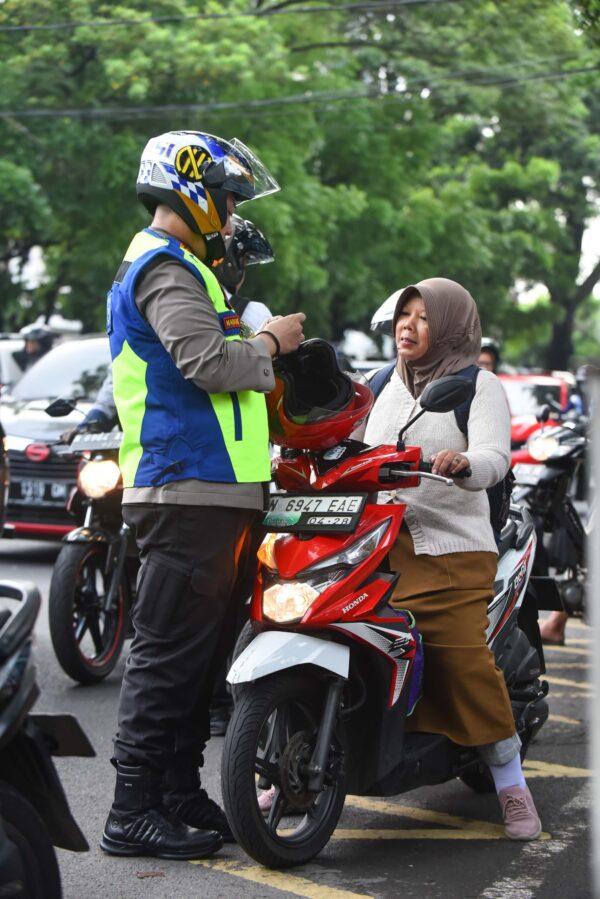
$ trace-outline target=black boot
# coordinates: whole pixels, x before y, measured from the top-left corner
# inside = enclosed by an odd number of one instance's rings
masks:
[[[214,830],[219,832],[224,842],[235,842],[235,838],[231,830],[224,812],[215,801],[209,798],[205,790],[201,788],[200,776],[197,767],[189,768],[183,767],[179,769],[169,769],[165,772],[163,793],[164,803],[175,817],[184,824],[194,828],[206,830]]]
[[[221,848],[223,842],[220,834],[213,829],[191,830],[171,814],[161,802],[161,775],[147,767],[117,764],[117,777],[114,802],[109,814],[100,843],[101,848],[110,854],[122,856],[154,856],[162,858],[181,860],[203,858],[211,855]]]
[[[225,736],[225,735],[231,715],[231,708],[224,705],[210,706],[210,737],[220,736],[218,737]]]

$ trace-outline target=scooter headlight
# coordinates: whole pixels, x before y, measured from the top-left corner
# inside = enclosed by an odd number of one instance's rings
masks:
[[[120,470],[117,464],[111,460],[92,460],[84,465],[80,470],[78,476],[78,486],[85,495],[92,499],[98,499],[102,498],[117,487],[120,479]]]
[[[546,436],[542,434],[536,434],[529,438],[527,445],[528,452],[534,459],[541,462],[545,461],[555,454],[560,446],[559,442],[554,436]]]
[[[263,614],[274,622],[290,624],[301,620],[315,600],[326,590],[335,583],[345,578],[351,569],[365,560],[375,549],[389,527],[391,519],[386,520],[363,536],[341,553],[331,556],[303,571],[300,576],[303,580],[275,580],[279,575],[274,564],[274,553],[266,549],[261,559],[266,568],[265,572],[267,581],[263,593]]]

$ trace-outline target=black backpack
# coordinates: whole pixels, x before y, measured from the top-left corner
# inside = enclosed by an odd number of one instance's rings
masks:
[[[486,490],[490,507],[490,523],[497,539],[508,520],[511,496],[515,480],[513,472],[511,468],[501,481]],[[473,364],[455,373],[455,374],[471,381],[473,386],[473,392],[470,398],[454,410],[456,421],[459,428],[464,435],[468,436],[468,422],[472,398],[475,392],[476,381],[480,368]],[[376,371],[369,383],[375,398],[379,395],[392,376],[396,363],[392,362]]]

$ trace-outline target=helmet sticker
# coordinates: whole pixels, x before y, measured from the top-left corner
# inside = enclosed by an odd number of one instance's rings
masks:
[[[207,162],[212,162],[212,158],[206,149],[201,147],[188,145],[180,149],[176,155],[175,166],[177,173],[189,181],[196,182],[202,179],[204,170]]]

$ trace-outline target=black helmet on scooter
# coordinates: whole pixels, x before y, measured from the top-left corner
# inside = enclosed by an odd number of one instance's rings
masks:
[[[368,413],[373,403],[373,394],[367,385],[355,381],[339,368],[334,348],[324,339],[312,339],[303,342],[296,351],[277,358],[274,363],[275,387],[267,396],[270,437],[273,443],[289,448],[319,450],[334,446],[346,438]]]
[[[274,254],[270,244],[262,232],[256,227],[252,221],[242,219],[239,215],[235,215],[231,217],[234,225],[234,232],[227,246],[225,257],[222,262],[214,266],[213,270],[221,284],[233,293],[237,288],[244,276],[247,265],[270,263],[274,261]]]

